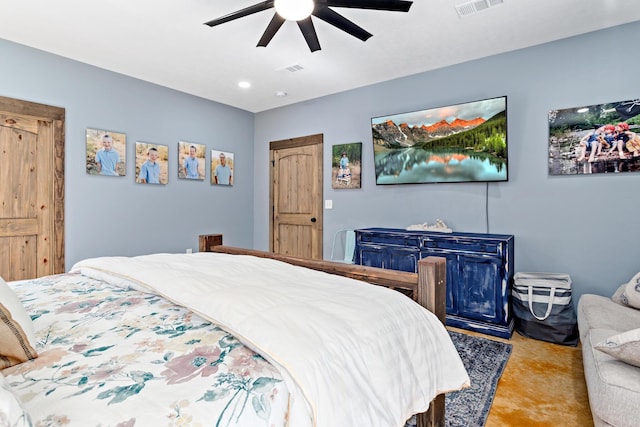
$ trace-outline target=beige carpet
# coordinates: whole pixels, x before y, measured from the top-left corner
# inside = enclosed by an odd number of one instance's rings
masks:
[[[451,328],[453,330],[511,343],[513,347],[511,356],[499,381],[495,397],[485,427],[523,426],[532,427],[552,426],[556,427],[565,426],[588,427],[593,425],[584,376],[580,347],[572,347],[553,344],[524,337],[515,332],[510,340],[506,340],[494,337]]]

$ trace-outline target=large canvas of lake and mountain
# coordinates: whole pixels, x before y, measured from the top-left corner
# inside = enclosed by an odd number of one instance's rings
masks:
[[[438,183],[443,182],[472,182],[507,181],[507,139],[506,96],[484,100],[412,112],[372,118],[371,121],[375,163],[376,184]]]

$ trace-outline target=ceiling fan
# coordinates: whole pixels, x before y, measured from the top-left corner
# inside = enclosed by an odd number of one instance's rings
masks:
[[[276,11],[257,45],[265,48],[286,20],[296,21],[312,53],[321,49],[314,25],[311,19],[312,15],[334,26],[363,41],[367,40],[373,35],[330,8],[335,7],[391,11],[408,12],[413,2],[402,0],[267,0],[204,23],[211,27],[275,7]],[[286,8],[290,6],[294,9],[290,11]]]

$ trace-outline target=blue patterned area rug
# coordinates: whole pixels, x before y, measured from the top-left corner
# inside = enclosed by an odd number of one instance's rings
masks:
[[[445,425],[449,427],[482,427],[485,423],[496,391],[497,383],[503,372],[512,350],[512,345],[498,341],[451,331],[448,331],[459,354],[471,380],[471,387],[460,391],[445,394]],[[405,427],[415,427],[415,416],[407,423]]]

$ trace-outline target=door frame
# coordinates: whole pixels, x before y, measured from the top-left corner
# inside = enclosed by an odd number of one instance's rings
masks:
[[[274,150],[293,148],[311,145],[320,145],[324,148],[323,134],[314,134],[305,136],[273,141],[269,142],[269,164],[270,162],[269,172],[269,251],[274,252],[274,163]],[[324,238],[323,213],[323,176],[324,172],[323,165],[323,159],[324,149],[323,149],[319,158],[315,159],[316,165],[320,171],[317,184],[320,191],[318,203],[318,214],[316,217],[321,233],[321,237],[319,241],[320,248],[318,248],[322,258],[324,258],[323,245]]]
[[[63,108],[0,96],[0,111],[26,116],[30,116],[52,122],[53,142],[52,159],[49,159],[54,169],[50,171],[53,184],[53,206],[50,207],[53,214],[50,219],[52,223],[50,229],[53,230],[51,238],[51,260],[38,260],[52,266],[52,274],[63,273],[65,269],[65,230],[64,226],[65,186],[65,109]]]

